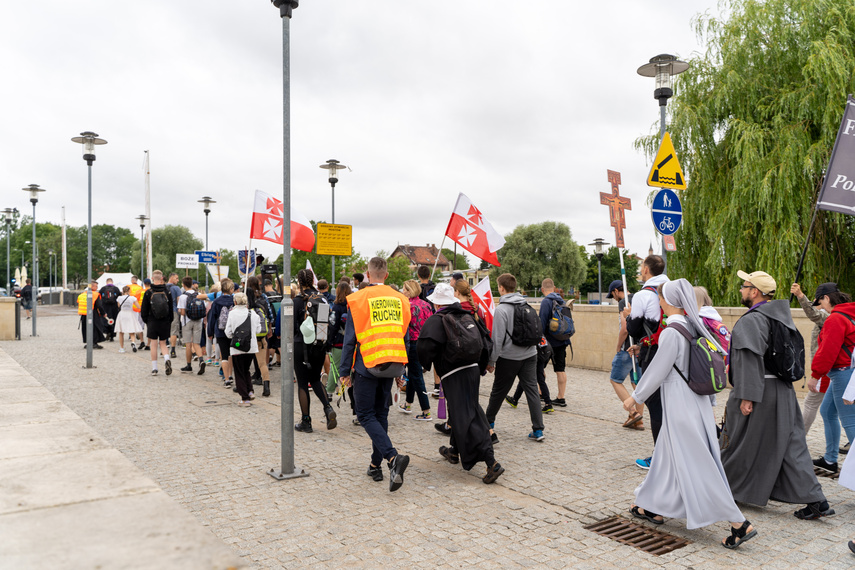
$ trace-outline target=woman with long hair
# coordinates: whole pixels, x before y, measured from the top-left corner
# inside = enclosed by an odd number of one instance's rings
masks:
[[[254,355],[255,373],[252,377],[253,385],[263,385],[263,397],[270,397],[270,379],[267,356],[267,340],[271,335],[273,321],[274,317],[272,309],[262,288],[260,279],[253,275],[247,281],[246,292],[249,310],[259,309],[267,321],[268,334],[257,338],[258,352]]]
[[[295,430],[307,433],[313,432],[311,421],[309,388],[310,386],[323,407],[327,422],[327,430],[334,429],[337,425],[336,414],[329,402],[326,391],[321,379],[326,352],[324,343],[316,342],[306,343],[301,327],[307,315],[307,303],[311,302],[310,297],[321,297],[314,287],[314,273],[309,269],[301,269],[297,275],[297,285],[300,293],[294,295],[293,309],[294,313],[294,331],[293,354],[294,370],[297,378],[299,403],[302,415],[301,421],[295,425]]]
[[[684,336],[671,325],[679,324],[694,336],[701,336],[718,346],[715,337],[710,333],[699,315],[695,293],[691,284],[685,278],[659,285],[659,302],[669,325],[661,334],[657,353],[645,371],[632,395],[623,402],[627,412],[634,410],[636,405],[645,402],[657,389],[661,389],[663,416],[662,426],[647,476],[635,491],[636,499],[630,510],[633,515],[658,525],[664,522],[663,516],[687,519],[687,528],[694,529],[722,521],[731,522],[731,534],[722,541],[723,546],[732,550],[756,535],[756,531],[736,506],[721,461],[714,417],[710,412],[713,397],[699,395],[692,391],[680,375],[689,376],[690,345]]]
[[[400,405],[398,409],[404,413],[411,413],[411,407],[417,395],[421,411],[421,413],[415,416],[416,420],[428,421],[432,420],[430,408],[430,402],[427,394],[421,365],[419,360],[417,348],[420,331],[427,320],[434,312],[429,304],[420,298],[421,286],[414,280],[409,280],[403,283],[403,292],[410,302],[411,318],[407,333],[407,381],[405,402]]]

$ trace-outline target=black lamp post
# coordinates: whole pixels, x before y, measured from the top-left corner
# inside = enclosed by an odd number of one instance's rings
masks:
[[[594,246],[594,253],[598,261],[598,300],[601,305],[602,302],[602,293],[601,270],[601,261],[605,253],[604,246],[609,245],[601,238],[596,238],[593,243],[588,245]]]
[[[7,277],[6,286],[7,295],[12,295],[11,284],[11,279],[10,254],[11,256],[10,242],[11,224],[18,212],[16,208],[7,208],[2,211],[4,221],[6,226],[7,256],[6,273]]]
[[[36,234],[36,205],[38,202],[38,193],[46,191],[35,184],[31,184],[27,187],[22,189],[30,194],[30,201],[33,207],[32,236],[33,279],[35,294],[31,293],[32,311],[32,336],[37,336],[37,316],[38,294],[39,281],[38,280],[38,264]]]
[[[320,165],[320,168],[328,170],[328,180],[331,186],[332,194],[332,224],[335,224],[335,186],[338,181],[337,174],[337,170],[348,168],[337,160],[333,159],[328,159],[325,164]],[[331,256],[331,288],[335,288],[337,281],[335,275],[335,256]]]
[[[210,211],[210,205],[217,202],[208,196],[204,196],[201,200],[198,200],[198,202],[203,204],[203,210],[205,214],[205,250],[208,251],[208,219]],[[205,269],[205,274],[206,278],[205,282],[206,292],[208,288],[208,274],[207,265]]]
[[[96,159],[94,146],[107,144],[106,140],[100,139],[96,133],[89,131],[85,131],[78,137],[73,137],[71,141],[83,145],[83,158],[88,167],[88,200],[87,241],[87,272],[86,295],[87,302],[86,331],[87,350],[86,359],[86,368],[92,368],[93,332],[93,306],[91,285],[92,280],[92,165]]]

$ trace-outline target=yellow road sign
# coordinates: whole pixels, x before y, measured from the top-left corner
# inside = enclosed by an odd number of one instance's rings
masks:
[[[352,255],[352,225],[329,224],[319,223],[317,226],[317,238],[316,253],[320,255],[348,256]]]
[[[648,186],[673,189],[686,189],[685,178],[676,155],[669,133],[666,131],[663,138],[656,156],[647,181]]]

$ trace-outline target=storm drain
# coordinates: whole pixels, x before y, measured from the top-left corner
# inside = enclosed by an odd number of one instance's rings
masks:
[[[211,399],[197,400],[190,401],[190,403],[196,406],[201,407],[210,407],[214,406],[227,405],[231,403],[229,400],[224,400],[213,398],[209,398]]]
[[[613,517],[584,527],[586,529],[626,545],[635,547],[645,552],[657,555],[665,554],[688,545],[689,541],[667,533],[653,529],[618,516]]]
[[[815,466],[814,471],[817,477],[825,478],[830,479],[839,479],[839,471],[834,473],[821,468]]]

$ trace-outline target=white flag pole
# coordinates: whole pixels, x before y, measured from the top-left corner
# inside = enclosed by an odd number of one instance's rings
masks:
[[[435,271],[438,263],[438,259],[441,254],[442,247],[446,238],[446,236],[444,236],[439,248],[438,249],[437,254],[435,257],[435,262],[433,266],[429,280],[432,280]]]
[[[627,285],[626,273],[624,260],[623,248],[618,248],[619,254],[624,295],[626,301],[625,306],[630,306],[628,297],[629,293]],[[633,378],[637,380],[636,362],[634,356],[631,354],[631,358],[633,369]],[[632,337],[628,335],[630,345],[634,344]]]

